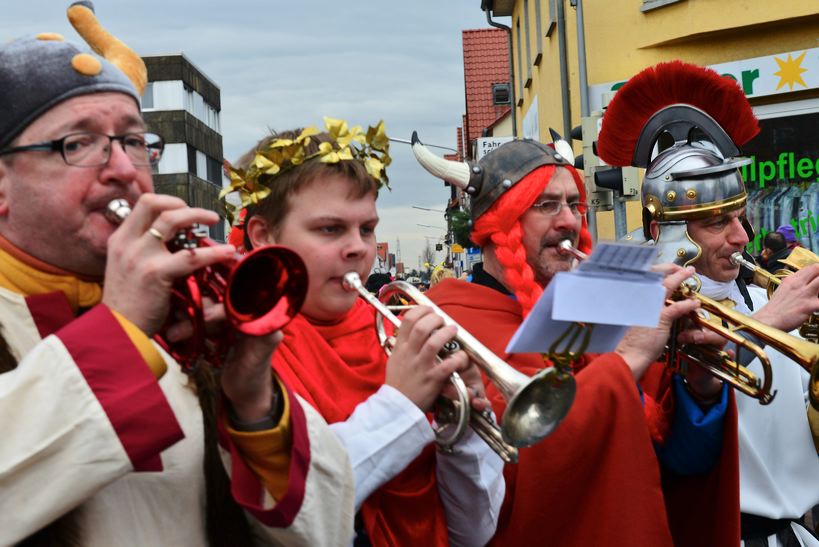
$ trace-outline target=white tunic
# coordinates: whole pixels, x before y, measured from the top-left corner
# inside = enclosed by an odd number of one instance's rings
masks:
[[[427,445],[434,441],[434,435],[426,416],[419,408],[396,389],[384,384],[377,392],[358,405],[346,421],[329,425],[342,441],[350,456],[356,480],[356,510],[376,490],[393,478],[415,459]],[[445,508],[450,544],[454,546],[473,546],[486,544],[494,534],[505,492],[505,483],[503,477],[503,461],[470,428],[451,454],[437,453],[436,476],[439,492]]]
[[[114,317],[103,305],[96,307],[41,340],[42,323],[37,323],[24,298],[0,287],[0,324],[19,364],[16,370],[0,375],[0,411],[5,425],[0,446],[0,546],[16,543],[78,506],[83,544],[93,546],[164,545],[205,546],[202,419],[198,401],[179,365],[164,354],[169,371],[157,382]],[[258,545],[347,545],[353,533],[353,478],[346,452],[315,410],[291,393],[292,460],[287,493],[275,503],[240,458],[231,458],[231,446],[223,446],[223,458],[232,477],[232,490],[245,510]]]
[[[809,374],[797,364],[769,346],[764,349],[771,360],[773,372],[772,389],[777,393],[771,405],[761,405],[754,399],[740,394],[736,397],[739,421],[740,488],[740,504],[742,512],[774,519],[799,518],[819,502],[819,459],[811,437],[806,411]],[[768,303],[764,291],[755,287],[749,287],[756,311]],[[756,374],[762,374],[762,365],[755,359],[748,367]],[[819,541],[809,537],[803,544],[819,546]]]

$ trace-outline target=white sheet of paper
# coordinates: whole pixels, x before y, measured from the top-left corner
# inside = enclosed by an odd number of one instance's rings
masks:
[[[506,352],[511,353],[547,353],[553,344],[574,322],[557,320],[551,318],[551,311],[554,298],[554,284],[551,283],[507,345]],[[615,348],[625,333],[628,327],[616,325],[595,325],[592,334],[591,339],[586,351],[594,353],[603,353],[611,351]]]
[[[656,253],[656,249],[616,243],[602,243],[582,266],[581,271],[563,272],[556,274],[535,306],[511,339],[505,350],[510,353],[527,352],[548,352],[555,341],[576,321],[595,325],[587,351],[597,353],[612,351],[630,326],[656,327],[665,299],[661,275],[647,271]]]
[[[549,286],[554,285],[554,300],[552,312],[552,318],[556,320],[585,322],[610,325],[656,327],[658,322],[665,298],[665,290],[661,284],[631,278],[625,279],[600,275],[585,275],[581,272],[575,273],[560,272],[553,279]]]

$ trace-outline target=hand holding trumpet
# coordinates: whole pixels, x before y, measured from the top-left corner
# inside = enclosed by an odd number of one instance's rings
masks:
[[[659,359],[666,350],[670,336],[674,336],[676,345],[690,344],[712,346],[714,353],[725,345],[726,340],[721,336],[709,330],[704,330],[684,318],[694,313],[700,308],[700,301],[690,298],[671,300],[672,295],[679,290],[680,286],[695,273],[694,267],[685,268],[672,264],[654,265],[653,270],[664,274],[663,286],[666,290],[666,300],[668,304],[661,312],[659,323],[656,328],[636,327],[630,328],[615,350],[624,360],[631,370],[634,378],[639,381],[650,365]],[[721,390],[721,381],[709,374],[705,370],[698,367],[692,367],[687,371],[686,378],[690,387],[695,393],[705,399],[709,398]],[[561,253],[573,256],[579,261],[586,260],[587,256],[573,247],[570,241],[566,240],[559,245]],[[681,320],[684,327],[680,330]]]
[[[625,336],[615,350],[626,362],[632,371],[635,380],[639,380],[647,369],[649,365],[657,360],[663,353],[675,322],[696,311],[700,306],[698,301],[691,299],[685,299],[677,301],[672,301],[662,310],[657,328],[633,327],[628,330]],[[684,268],[671,264],[655,265],[655,271],[659,271],[666,275],[662,284],[666,290],[666,297],[670,298],[683,282],[691,277],[694,272],[693,268]],[[714,342],[725,342],[714,336],[707,336],[701,331],[695,331],[683,330],[679,335],[678,342],[683,343],[690,343],[697,339]]]
[[[811,315],[819,311],[819,264],[812,264],[782,278],[780,285],[771,295],[768,303],[752,316],[756,319],[770,326],[786,332],[793,330],[807,321]]]
[[[178,231],[197,223],[213,224],[219,220],[217,213],[201,209],[188,207],[183,200],[171,196],[147,193],[142,195],[134,206],[132,211],[108,240],[108,250],[103,297],[103,303],[130,321],[150,337],[157,333],[164,323],[168,312],[172,286],[177,279],[187,276],[201,268],[227,260],[236,252],[231,245],[220,245],[171,253],[165,244]]]
[[[479,371],[469,360],[465,352],[458,350],[439,360],[438,356],[444,348],[454,337],[457,332],[457,327],[445,325],[443,319],[432,311],[430,307],[416,306],[406,312],[403,316],[395,347],[387,362],[386,377],[385,383],[397,389],[424,412],[429,412],[440,393],[451,399],[457,399],[448,380],[453,372],[458,372],[467,386],[473,408],[480,411],[490,407],[490,403],[484,398],[484,388]]]
[[[187,206],[183,200],[165,195],[143,194],[130,212],[125,212],[119,228],[109,237],[105,284],[102,302],[132,323],[150,337],[155,335],[163,328],[165,340],[175,343],[190,337],[195,330],[190,316],[173,317],[170,326],[166,320],[168,314],[180,312],[170,308],[175,283],[205,268],[224,263],[234,259],[236,252],[233,246],[213,244],[171,251],[167,244],[177,233],[195,224],[213,224],[219,220],[217,213]],[[230,401],[236,417],[242,422],[256,422],[270,415],[275,391],[270,364],[271,355],[282,338],[278,331],[259,336],[249,336],[235,332],[233,349],[224,361],[220,377],[223,392]],[[203,328],[209,332],[227,332],[224,303],[202,298]]]

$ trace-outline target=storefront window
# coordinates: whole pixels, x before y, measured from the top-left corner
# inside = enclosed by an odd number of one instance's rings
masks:
[[[783,225],[793,225],[798,243],[815,252],[819,251],[819,167],[819,141],[816,130],[819,125],[819,112],[760,120],[761,133],[743,147],[743,154],[754,161],[741,169],[749,193],[747,215],[756,232],[755,240],[750,242],[747,250],[753,254],[758,254],[765,234]]]

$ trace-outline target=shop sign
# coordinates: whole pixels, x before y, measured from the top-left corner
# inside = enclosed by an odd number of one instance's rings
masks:
[[[481,252],[480,248],[466,248],[466,268],[471,271],[475,264],[481,261]]]
[[[514,138],[510,136],[508,137],[488,137],[476,139],[476,159],[478,161],[488,153],[502,145],[510,141]]]
[[[760,97],[800,91],[808,89],[819,89],[819,48],[812,48],[753,58],[708,66],[720,74],[734,79],[748,97]],[[604,93],[616,90],[626,83],[624,80],[589,86],[590,107],[592,111],[602,109],[602,97]]]

